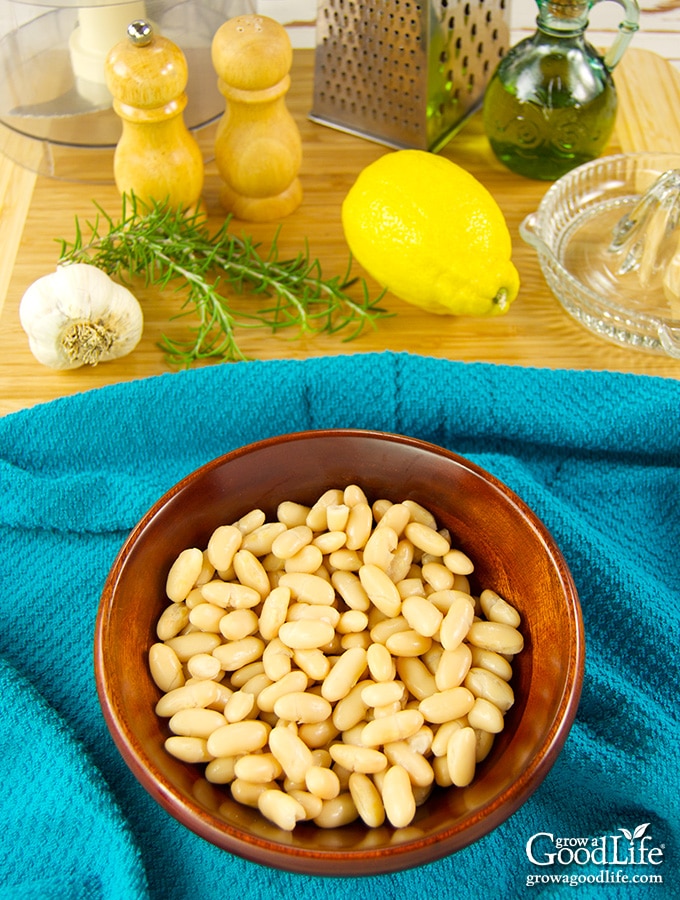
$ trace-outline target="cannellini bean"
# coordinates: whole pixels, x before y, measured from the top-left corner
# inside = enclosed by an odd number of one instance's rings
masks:
[[[284,644],[294,650],[306,650],[319,648],[327,644],[333,639],[335,632],[333,625],[323,620],[304,619],[296,621],[286,621],[279,629],[279,637]]]
[[[482,649],[490,650],[502,654],[515,655],[523,649],[524,643],[522,634],[514,627],[505,623],[482,621],[478,621],[471,624],[467,637],[469,643]]]
[[[247,535],[254,530],[264,524],[266,517],[265,513],[259,509],[254,509],[248,512],[233,524],[240,530],[243,535]]]
[[[352,688],[346,696],[342,698],[336,703],[332,716],[332,720],[334,725],[339,731],[344,732],[356,725],[363,720],[368,709],[368,705],[363,701],[361,696],[363,689],[371,681],[365,680],[358,683]]]
[[[419,522],[436,531],[437,524],[434,515],[428,510],[420,504],[410,499],[403,501],[403,505],[409,510],[411,521]]]
[[[396,674],[396,667],[392,655],[383,644],[375,643],[371,642],[367,649],[367,663],[370,675],[375,681],[385,682],[393,680]]]
[[[311,528],[305,524],[300,524],[286,529],[276,537],[271,546],[271,551],[277,556],[285,560],[294,557],[298,552],[311,543],[314,535]]]
[[[205,771],[205,776],[208,781],[214,784],[229,784],[234,780],[235,776],[234,770],[236,757],[219,757],[211,760],[207,765]]]
[[[437,692],[421,700],[418,708],[426,721],[438,724],[467,715],[474,704],[476,698],[467,688],[460,686]]]
[[[295,649],[293,652],[293,660],[296,666],[306,674],[311,679],[317,681],[322,681],[326,676],[330,670],[330,662],[321,649],[315,648],[309,649]]]
[[[399,503],[392,503],[385,510],[383,514],[379,518],[377,527],[388,527],[392,529],[398,537],[400,537],[411,518],[411,513],[409,509],[405,504]]]
[[[404,696],[404,683],[392,680],[384,682],[368,685],[362,689],[361,694],[362,701],[369,707],[378,707],[387,704],[401,701]]]
[[[386,744],[383,749],[384,754],[391,765],[401,765],[407,772],[412,786],[424,787],[434,783],[434,771],[425,756],[415,750],[405,741],[398,741]]]
[[[474,570],[474,565],[468,556],[458,549],[452,549],[443,555],[443,563],[453,574],[469,576]]]
[[[287,532],[286,526],[280,522],[271,522],[263,524],[243,537],[241,545],[238,549],[242,549],[247,550],[257,556],[264,556],[272,552],[275,540],[283,533]]]
[[[287,777],[296,783],[304,783],[307,770],[315,763],[310,750],[297,734],[285,727],[280,725],[273,728],[269,734],[269,744],[270,750],[279,762]]]
[[[332,799],[340,794],[340,782],[338,776],[331,768],[317,765],[312,765],[307,771],[305,775],[305,783],[308,791],[323,800],[327,800]]]
[[[149,653],[149,665],[152,678],[159,689],[166,693],[176,688],[183,687],[185,680],[182,665],[174,650],[160,641],[151,646]]]
[[[217,757],[237,756],[259,750],[264,747],[268,739],[270,729],[263,721],[249,719],[239,722],[229,723],[213,731],[207,740],[207,749],[212,756]]]
[[[438,690],[441,691],[461,685],[471,669],[472,656],[469,646],[463,642],[451,650],[444,650],[439,659],[435,673],[435,682]],[[470,689],[470,685],[465,685]]]
[[[226,720],[223,714],[215,710],[204,708],[182,709],[171,716],[168,725],[169,729],[177,735],[208,738],[210,734],[218,728],[226,724]]]
[[[433,637],[440,627],[444,617],[442,612],[423,596],[411,596],[402,601],[401,613],[412,628],[421,635],[427,637]]]
[[[467,714],[469,726],[475,729],[489,732],[495,734],[499,733],[503,730],[504,724],[503,715],[499,708],[488,700],[482,697],[477,697],[472,707]]]
[[[276,515],[277,520],[289,528],[305,524],[310,510],[309,506],[292,501],[284,501],[278,505]]]
[[[366,668],[367,652],[363,647],[354,647],[345,651],[340,657],[324,679],[321,686],[321,695],[328,701],[335,702],[347,696],[347,695],[357,682]]]
[[[344,547],[329,554],[328,560],[329,564],[333,570],[347,571],[352,572],[358,572],[363,563],[362,557],[357,551]]]
[[[395,657],[418,657],[427,652],[432,644],[432,638],[424,636],[414,629],[407,629],[390,635],[385,642],[387,648]]]
[[[401,765],[392,765],[384,774],[381,793],[386,816],[390,823],[397,828],[402,828],[411,823],[416,811],[416,805],[408,772]]]
[[[343,500],[343,491],[336,489],[328,489],[313,505],[308,512],[305,522],[313,531],[317,532],[322,531],[328,527],[327,511],[329,507],[344,505]]]
[[[405,539],[401,539],[398,543],[387,571],[390,578],[396,583],[406,578],[411,570],[414,557],[414,546],[410,540]]]
[[[486,650],[478,647],[470,646],[473,667],[486,669],[505,681],[510,681],[512,674],[512,667],[509,661],[504,657],[494,651]]]
[[[280,584],[267,595],[262,604],[259,619],[259,630],[262,637],[265,641],[270,641],[277,636],[280,626],[285,622],[291,595],[290,588]]]
[[[443,563],[433,562],[429,562],[421,566],[422,578],[431,587],[433,591],[448,590],[452,589],[454,582],[454,578],[453,574]]]
[[[220,622],[225,614],[223,608],[219,606],[206,602],[198,605],[189,612],[189,621],[193,626],[201,631],[216,633],[220,632]]]
[[[268,790],[278,790],[279,786],[276,781],[266,784],[255,782],[249,782],[242,779],[233,779],[230,785],[230,791],[234,800],[243,805],[258,809],[258,801],[260,794]]]
[[[163,611],[157,623],[156,632],[159,641],[164,642],[178,635],[186,626],[189,622],[190,609],[183,603],[177,602],[166,607]]]
[[[212,654],[204,653],[198,653],[188,659],[186,666],[189,674],[192,678],[203,679],[218,679],[222,674],[222,669],[220,663]]]
[[[468,634],[473,622],[474,614],[474,608],[467,601],[464,595],[457,595],[453,599],[443,620],[440,629],[440,639],[442,647],[446,650],[454,650]]]
[[[292,831],[298,821],[306,817],[305,808],[293,797],[284,791],[273,789],[268,789],[261,792],[257,799],[258,809],[265,817],[284,830]]]
[[[323,564],[323,553],[319,548],[310,544],[304,547],[293,556],[286,559],[284,567],[286,572],[306,574],[315,574]]]
[[[197,582],[202,570],[204,561],[203,551],[197,548],[188,548],[180,553],[170,568],[166,582],[166,593],[169,599],[174,602],[182,602]]]
[[[396,660],[396,667],[397,673],[411,694],[419,701],[433,694],[438,690],[436,684],[435,677],[421,659],[414,657],[401,657]]]
[[[279,680],[291,672],[292,666],[293,650],[285,645],[277,636],[267,643],[263,652],[262,659],[265,674],[273,681]]]
[[[343,791],[336,797],[329,800],[323,801],[323,807],[321,813],[312,820],[318,827],[325,828],[337,828],[355,821],[359,815],[350,792],[348,791]]]
[[[332,712],[331,704],[321,696],[310,692],[302,691],[287,692],[277,699],[274,705],[274,712],[279,718],[300,723],[318,723],[330,719]]]
[[[198,763],[209,762],[212,757],[207,748],[207,743],[205,739],[200,737],[195,737],[177,736],[173,735],[165,740],[164,747],[171,755],[185,762],[194,763]]]
[[[223,525],[215,529],[208,542],[207,551],[208,558],[217,571],[225,571],[231,567],[234,555],[241,545],[243,537],[242,532],[234,525]]]
[[[385,811],[381,796],[373,781],[366,774],[354,771],[349,777],[348,782],[350,794],[360,817],[367,826],[376,828],[382,825],[385,819]]]
[[[241,584],[252,589],[258,593],[261,599],[267,595],[271,587],[267,573],[259,559],[254,554],[247,550],[239,549],[234,556],[233,564],[234,570]]]
[[[218,580],[212,580],[201,586],[201,594],[207,602],[226,608],[239,609],[256,607],[261,601],[261,597],[257,590],[244,584]]]
[[[291,797],[298,801],[305,811],[304,820],[312,820],[321,814],[323,809],[323,803],[322,799],[307,791],[300,789],[292,788],[287,791]]]
[[[241,668],[247,664],[260,659],[263,653],[265,644],[259,637],[251,636],[225,644],[218,645],[212,652],[214,656],[218,659],[223,669],[228,672]]]
[[[234,776],[245,781],[256,783],[271,783],[281,776],[282,770],[278,760],[270,753],[247,753],[235,759],[233,766]]]
[[[211,653],[220,646],[221,642],[220,635],[211,633],[198,631],[194,631],[181,634],[167,640],[165,645],[172,648],[181,662],[186,662],[193,656],[199,653]]]
[[[418,549],[435,557],[443,557],[450,549],[449,541],[433,528],[420,522],[412,521],[405,527],[405,535]]]
[[[362,565],[359,571],[360,581],[372,603],[387,616],[394,617],[399,615],[401,607],[401,598],[395,584],[386,572],[375,565]]]
[[[380,745],[408,738],[417,732],[424,723],[424,715],[419,709],[405,709],[391,715],[370,721],[364,726],[361,736],[362,744],[367,747],[376,747]]]
[[[464,787],[470,784],[474,777],[476,765],[476,737],[473,728],[467,726],[453,732],[449,740],[447,751],[447,766],[452,784],[460,787]]]
[[[266,687],[258,694],[257,701],[259,708],[264,712],[273,712],[277,700],[287,693],[305,691],[309,682],[308,676],[303,672],[299,670],[292,670],[292,671],[273,683]]]
[[[288,587],[293,598],[301,602],[331,606],[335,600],[333,585],[320,576],[315,574],[291,572],[282,574],[279,580],[279,587]]]
[[[370,600],[359,578],[354,572],[338,570],[331,575],[331,584],[350,609],[362,611],[367,611],[370,607]]]
[[[503,713],[507,712],[514,703],[514,692],[509,683],[489,670],[479,667],[473,667],[468,671],[464,684],[476,697],[483,698],[492,703]]]
[[[332,759],[349,772],[359,771],[366,774],[380,772],[387,766],[387,758],[382,752],[372,748],[345,743],[335,743],[330,746],[329,751]]]
[[[297,730],[300,737],[310,749],[325,748],[331,741],[337,737],[339,731],[335,726],[331,718],[318,723],[302,723]]]
[[[256,704],[256,699],[253,693],[244,689],[233,692],[225,704],[224,709],[224,715],[226,722],[233,723],[242,721],[250,716]]]
[[[481,592],[480,597],[480,603],[485,616],[489,621],[503,623],[511,626],[515,628],[519,627],[521,620],[519,613],[515,608],[493,590],[487,589]]]

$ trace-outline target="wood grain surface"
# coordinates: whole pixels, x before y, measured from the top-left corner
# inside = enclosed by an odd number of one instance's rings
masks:
[[[513,176],[493,158],[478,114],[474,115],[446,147],[442,154],[468,169],[489,188],[505,214],[513,241],[513,257],[521,276],[521,292],[507,315],[492,320],[433,316],[388,295],[383,304],[396,314],[348,344],[339,335],[297,339],[295,332],[274,336],[264,331],[252,331],[242,336],[241,347],[250,358],[297,358],[392,349],[458,360],[556,368],[603,369],[680,378],[680,360],[620,347],[596,337],[567,315],[546,285],[535,252],[520,239],[518,228],[524,217],[535,210],[549,185]],[[98,184],[56,180],[38,176],[0,157],[0,303],[0,414],[108,384],[172,372],[157,344],[163,333],[175,338],[186,336],[189,320],[172,318],[181,310],[178,295],[138,289],[145,313],[145,332],[138,349],[122,360],[60,373],[41,366],[32,356],[17,317],[21,295],[34,279],[53,270],[58,258],[58,238],[73,239],[75,216],[85,220],[95,217],[94,200],[116,217],[121,203],[113,182]],[[377,144],[309,121],[313,73],[313,50],[297,50],[288,102],[303,137],[302,181],[304,196],[301,207],[281,223],[259,224],[232,222],[232,231],[250,234],[267,249],[280,225],[279,243],[282,253],[296,255],[308,241],[310,253],[321,261],[325,275],[344,274],[349,255],[340,224],[341,202],[360,170],[388,150]],[[607,152],[646,150],[680,151],[680,73],[650,51],[630,49],[614,74],[621,98],[616,130]],[[212,222],[217,226],[225,219],[218,200],[220,181],[213,163],[207,163],[204,198]],[[210,141],[210,134],[202,134],[201,142]],[[367,279],[375,294],[379,287]]]

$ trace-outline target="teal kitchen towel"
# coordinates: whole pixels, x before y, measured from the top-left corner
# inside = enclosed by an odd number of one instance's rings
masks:
[[[631,898],[680,897],[680,721],[680,381],[603,372],[572,372],[462,363],[388,352],[295,361],[250,362],[195,369],[86,392],[0,418],[0,698],[1,898],[131,898],[253,900],[280,897],[374,900],[411,896],[431,900],[569,896]],[[331,427],[380,429],[423,438],[468,457],[501,479],[527,502],[551,530],[573,573],[583,608],[587,655],[583,693],[574,727],[553,769],[528,802],[497,830],[457,854],[403,874],[321,879],[267,869],[221,851],[184,829],[146,794],[124,764],[107,731],[97,701],[92,662],[93,630],[100,592],[109,569],[128,532],[151,505],[178,480],[208,460],[253,441],[286,432]],[[585,849],[605,842],[610,856],[599,860]]]

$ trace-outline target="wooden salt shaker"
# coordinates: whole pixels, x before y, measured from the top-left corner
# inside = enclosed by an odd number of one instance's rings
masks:
[[[146,203],[153,201],[192,212],[199,205],[204,179],[203,157],[198,144],[185,125],[183,114],[187,101],[185,90],[188,78],[188,68],[183,52],[170,40],[154,34],[150,23],[137,19],[127,27],[128,38],[117,43],[108,54],[105,67],[107,85],[113,97],[113,108],[122,121],[123,130],[114,155],[114,173],[116,184],[121,194],[133,194]]]
[[[225,210],[239,219],[261,222],[279,219],[293,212],[302,201],[302,190],[298,177],[302,156],[301,138],[296,124],[285,103],[285,96],[290,86],[290,68],[292,64],[292,49],[289,37],[281,24],[266,16],[244,15],[227,20],[217,31],[212,41],[212,61],[218,76],[218,87],[226,101],[226,109],[218,127],[215,145],[215,161],[223,183],[220,198]]]

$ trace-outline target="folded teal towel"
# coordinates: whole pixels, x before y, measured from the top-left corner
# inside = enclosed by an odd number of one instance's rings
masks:
[[[252,900],[279,897],[373,900],[410,896],[431,900],[569,896],[631,898],[680,897],[680,700],[680,381],[610,373],[553,371],[455,362],[388,352],[297,361],[267,361],[214,366],[91,391],[0,418],[0,806],[1,810],[0,897],[15,900],[39,898],[136,898]],[[380,429],[424,438],[468,457],[504,481],[530,505],[553,533],[573,573],[582,603],[588,650],[581,705],[565,748],[543,784],[513,817],[470,848],[424,867],[388,876],[324,880],[267,869],[222,852],[183,828],[148,796],[125,766],[106,729],[97,701],[92,664],[93,629],[101,587],[125,536],[145,511],[174,483],[201,464],[236,447],[279,433],[329,427]],[[575,848],[579,842],[592,848],[606,843],[608,858]]]

